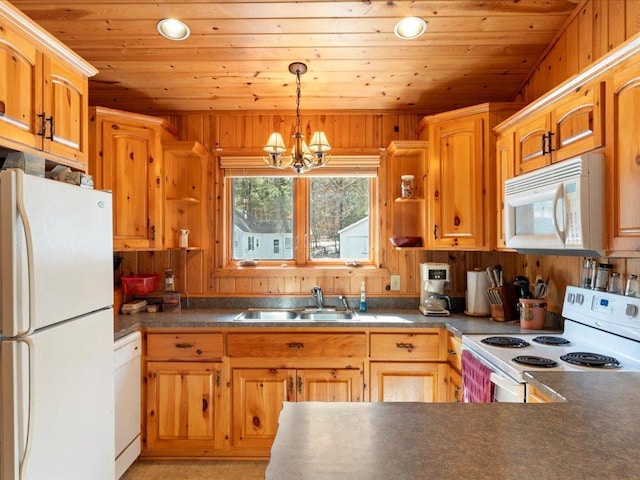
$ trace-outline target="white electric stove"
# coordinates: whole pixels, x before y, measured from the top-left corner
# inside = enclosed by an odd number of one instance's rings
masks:
[[[526,398],[526,384],[523,373],[527,371],[579,371],[583,372],[604,371],[611,372],[640,371],[640,298],[628,297],[569,286],[566,291],[562,314],[565,318],[564,331],[557,334],[538,331],[527,333],[496,335],[465,335],[462,340],[463,348],[471,351],[475,358],[492,370],[491,379],[495,386],[496,401],[524,402]]]

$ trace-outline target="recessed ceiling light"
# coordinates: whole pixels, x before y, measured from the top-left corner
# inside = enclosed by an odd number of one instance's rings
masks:
[[[157,24],[157,29],[160,34],[164,37],[171,40],[183,40],[189,37],[190,33],[190,29],[186,24],[179,20],[170,18],[160,20]]]
[[[406,17],[397,22],[394,28],[394,32],[396,36],[402,39],[412,39],[417,38],[423,34],[426,30],[427,26],[426,22],[422,18],[416,17]]]

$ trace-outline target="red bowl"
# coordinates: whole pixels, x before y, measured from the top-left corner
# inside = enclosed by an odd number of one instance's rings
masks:
[[[392,244],[396,247],[417,247],[422,246],[422,237],[391,237],[390,240]]]

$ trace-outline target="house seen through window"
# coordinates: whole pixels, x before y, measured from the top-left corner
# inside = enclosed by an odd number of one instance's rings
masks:
[[[372,202],[371,187],[373,179],[365,176],[353,177],[344,176],[326,177],[289,177],[281,176],[269,177],[250,176],[231,178],[231,198],[233,226],[232,260],[263,260],[309,262],[317,261],[342,263],[346,260],[370,261],[370,228],[369,219]],[[297,246],[306,252],[303,258],[295,251]]]

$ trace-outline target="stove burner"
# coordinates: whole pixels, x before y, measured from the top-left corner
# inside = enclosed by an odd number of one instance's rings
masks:
[[[571,343],[570,341],[562,337],[552,336],[537,336],[531,340],[537,343],[546,345],[563,346],[570,345]]]
[[[523,365],[539,367],[546,368],[550,368],[557,367],[558,363],[554,360],[542,357],[534,356],[524,355],[522,356],[517,356],[512,359],[515,362]]]
[[[482,343],[493,346],[511,348],[521,348],[530,346],[530,344],[524,340],[516,337],[510,337],[506,336],[502,337],[494,336],[496,337],[488,337],[481,340]]]
[[[613,357],[595,353],[583,352],[573,352],[560,356],[560,359],[568,363],[583,366],[607,369],[619,368],[623,366],[618,360]]]

